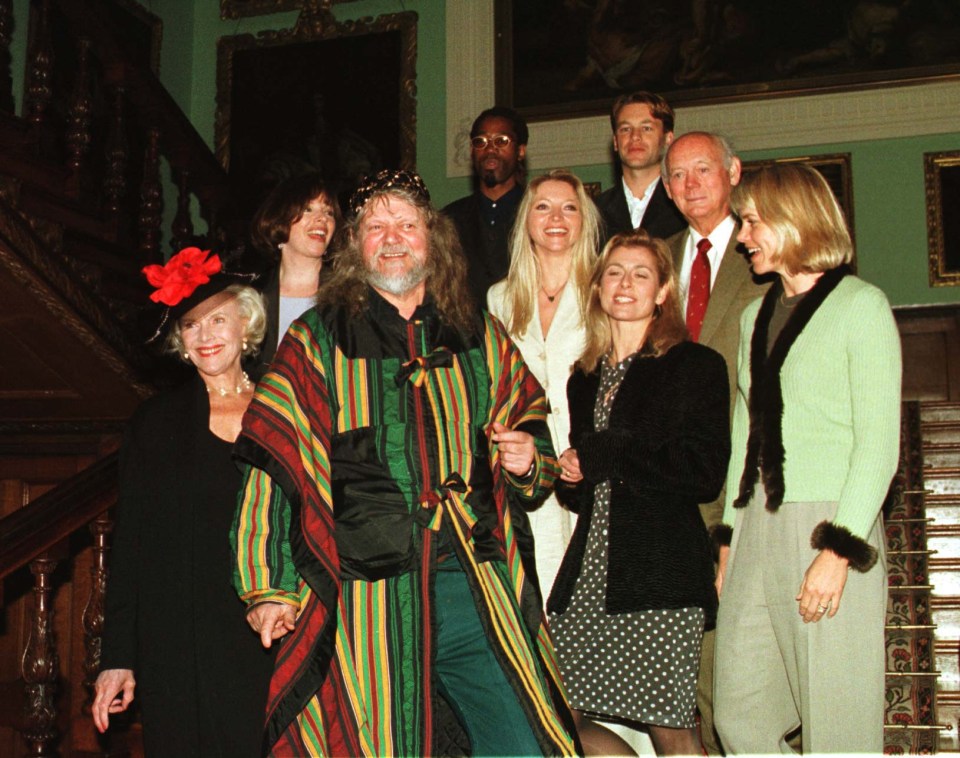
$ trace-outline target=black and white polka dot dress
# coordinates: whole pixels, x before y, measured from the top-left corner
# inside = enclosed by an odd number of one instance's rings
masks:
[[[614,717],[649,724],[679,728],[693,728],[697,677],[705,614],[702,608],[663,609],[608,615],[604,607],[607,581],[608,535],[611,492],[609,481],[595,487],[594,505],[582,567],[568,607],[564,613],[551,615],[550,622],[559,658],[561,672],[573,707],[589,715]],[[594,412],[596,430],[606,430],[614,397],[634,357],[630,356],[614,367],[603,361],[600,386]]]

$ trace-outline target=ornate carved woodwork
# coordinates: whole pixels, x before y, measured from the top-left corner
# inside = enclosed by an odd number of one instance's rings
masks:
[[[93,115],[93,103],[91,93],[89,65],[90,49],[90,40],[82,37],[78,42],[78,64],[73,95],[68,109],[66,140],[69,168],[75,173],[79,172],[90,146],[92,137],[91,130]]]
[[[39,126],[44,122],[47,110],[52,98],[51,76],[53,65],[53,50],[49,30],[50,0],[40,0],[36,7],[36,23],[31,47],[28,56],[27,86],[24,98],[27,118],[35,126]]]
[[[160,178],[160,129],[153,127],[147,131],[147,145],[144,157],[139,222],[140,256],[144,263],[162,262],[160,254],[160,245],[162,214],[162,190]]]
[[[45,554],[29,563],[34,580],[35,606],[30,634],[22,662],[22,674],[25,685],[26,699],[25,727],[22,733],[28,745],[28,755],[39,758],[54,755],[54,745],[57,735],[56,722],[57,712],[55,699],[59,672],[59,661],[53,624],[52,593],[51,576],[58,563]]]
[[[171,248],[176,252],[189,245],[193,238],[193,228],[190,210],[190,196],[188,190],[188,182],[189,172],[184,170],[179,173],[177,185],[178,190],[177,203],[177,210],[172,225]]]
[[[113,528],[114,524],[108,513],[103,513],[89,525],[94,541],[94,558],[91,570],[92,579],[89,600],[84,610],[82,619],[85,643],[84,674],[84,684],[87,690],[87,697],[85,701],[85,713],[90,709],[93,697],[93,686],[99,671],[101,651],[101,639],[103,628],[106,587],[109,574],[107,555],[109,549],[108,540]]]
[[[310,0],[220,0],[220,13],[222,19],[232,19],[249,16],[282,12],[302,8],[310,4]],[[314,5],[319,5],[323,7],[329,7],[331,3],[348,2],[353,0],[314,0]]]
[[[106,144],[106,166],[104,182],[104,209],[108,215],[115,217],[127,192],[127,171],[129,151],[129,142],[127,138],[124,99],[125,94],[123,86],[115,86],[111,103],[112,110]]]

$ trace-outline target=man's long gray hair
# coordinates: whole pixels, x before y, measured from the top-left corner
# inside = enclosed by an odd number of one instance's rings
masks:
[[[400,188],[392,188],[372,195],[357,214],[347,224],[343,247],[334,254],[332,265],[332,273],[324,278],[317,296],[318,305],[335,304],[345,308],[353,315],[359,315],[367,306],[368,286],[368,272],[363,260],[361,224],[366,213],[378,200],[395,197],[415,207],[421,215],[427,231],[428,251],[426,287],[427,294],[432,298],[443,321],[464,334],[474,333],[478,324],[476,307],[467,284],[467,264],[454,224],[421,196]]]

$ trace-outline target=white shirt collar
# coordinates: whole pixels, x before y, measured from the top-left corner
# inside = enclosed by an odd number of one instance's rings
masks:
[[[660,180],[658,176],[648,185],[644,192],[643,196],[639,198],[635,197],[625,180],[622,178],[623,189],[631,219],[632,224],[634,229],[640,228],[643,217],[658,183]]]

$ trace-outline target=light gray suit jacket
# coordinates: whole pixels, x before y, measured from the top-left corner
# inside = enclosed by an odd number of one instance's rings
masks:
[[[726,361],[730,390],[730,412],[732,416],[736,391],[740,317],[745,307],[751,302],[764,294],[771,280],[754,280],[747,258],[737,250],[738,244],[736,238],[739,228],[738,224],[726,248],[712,289],[699,340],[703,344],[719,352]],[[675,268],[679,272],[690,229],[685,229],[666,240],[672,252]],[[722,515],[722,494],[719,500],[701,507],[705,522],[709,528],[719,522]]]

